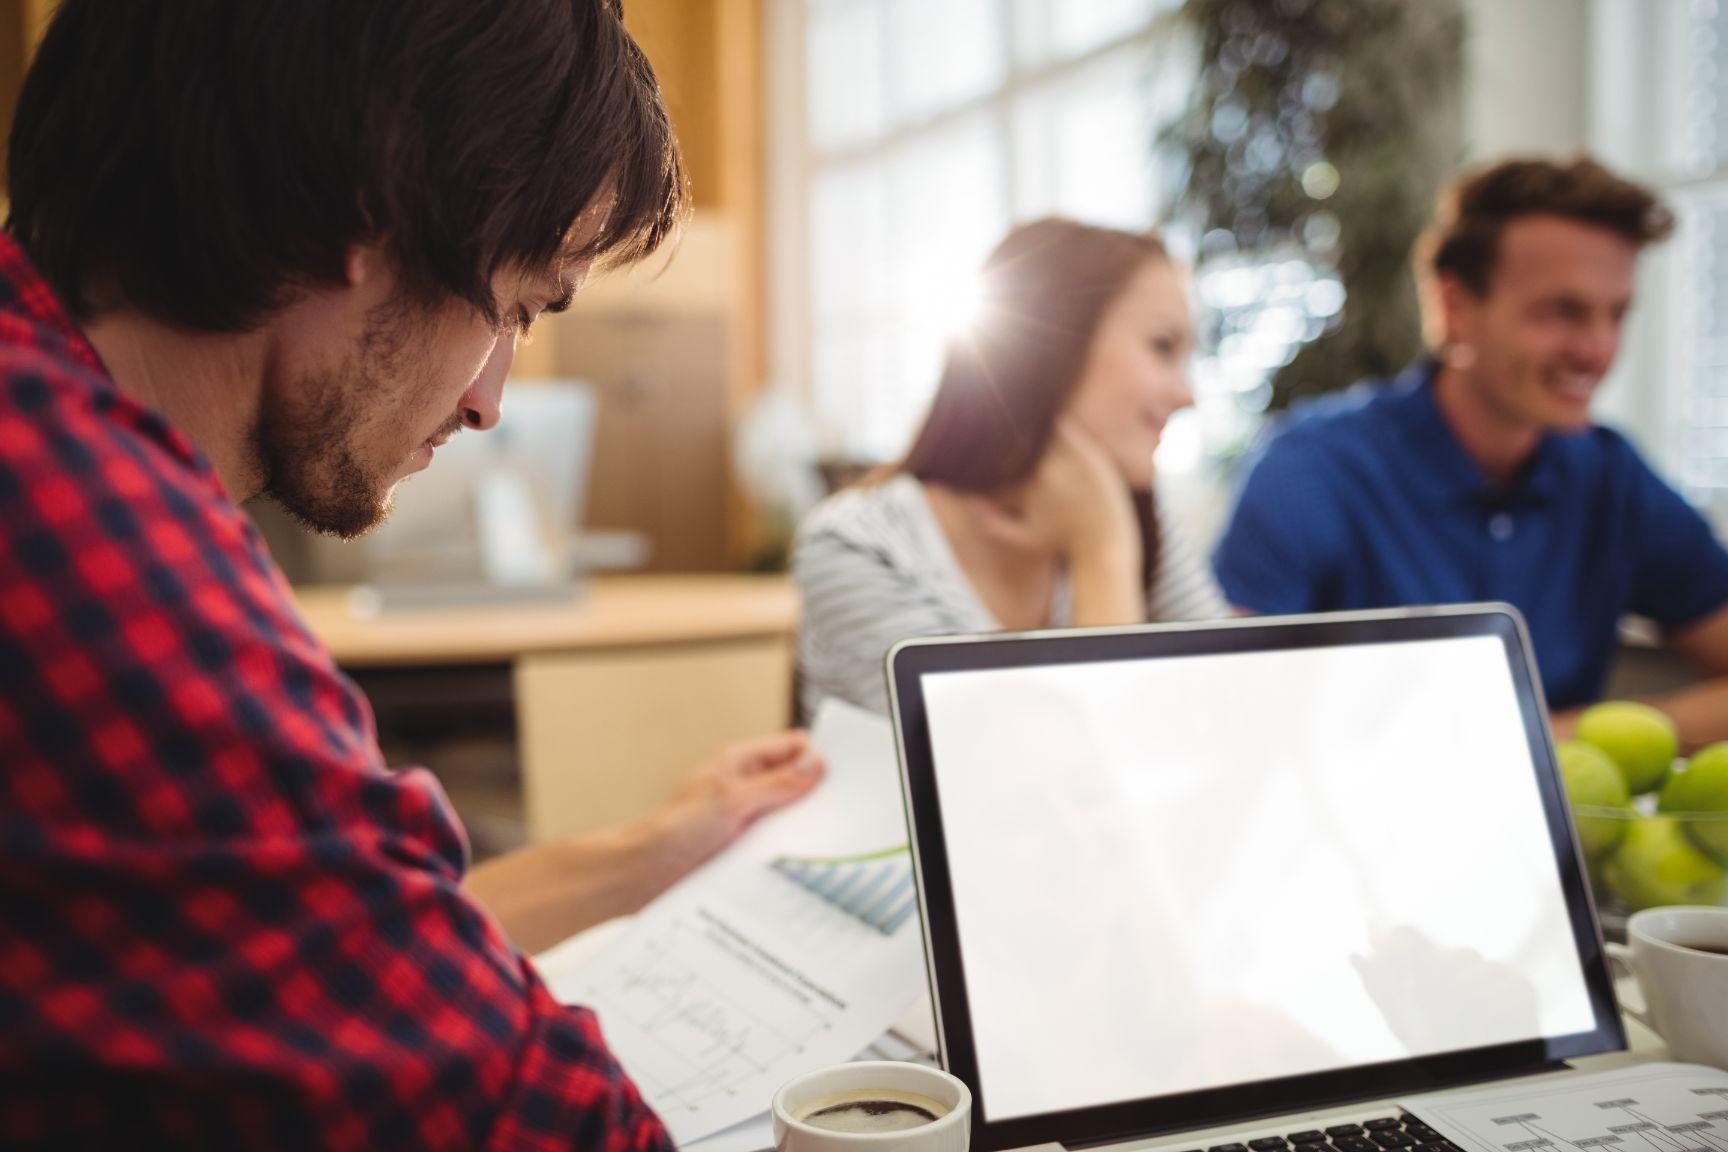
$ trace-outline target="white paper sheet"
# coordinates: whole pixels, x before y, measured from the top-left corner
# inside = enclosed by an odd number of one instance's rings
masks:
[[[540,967],[559,999],[593,1007],[612,1049],[681,1146],[735,1127],[764,1112],[775,1088],[796,1074],[853,1058],[913,1007],[927,989],[891,727],[875,715],[830,702],[817,716],[812,740],[828,761],[828,775],[810,797],[762,822],[721,855],[647,907],[593,955],[573,965],[548,952]]]
[[[1551,1084],[1512,1086],[1404,1100],[1401,1104],[1468,1152],[1662,1152],[1725,1152],[1728,1148],[1728,1072],[1696,1065],[1653,1063],[1558,1080]]]
[[[765,1111],[739,1124],[693,1142],[680,1145],[681,1152],[770,1152],[773,1148],[773,1128],[770,1114]]]

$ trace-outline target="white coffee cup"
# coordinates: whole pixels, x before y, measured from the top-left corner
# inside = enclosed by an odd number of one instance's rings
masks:
[[[967,1152],[970,1143],[972,1096],[965,1083],[935,1067],[896,1061],[867,1061],[837,1065],[800,1076],[784,1084],[774,1095],[771,1111],[776,1152]],[[947,1111],[935,1120],[911,1129],[888,1132],[840,1132],[817,1127],[799,1120],[799,1114],[822,1099],[872,1091],[915,1094],[933,1100]]]
[[[1611,961],[1635,974],[1643,996],[1643,1006],[1622,1005],[1626,1012],[1661,1036],[1674,1059],[1728,1068],[1728,907],[1678,906],[1641,910],[1629,918],[1626,931],[1630,946],[1608,945]]]

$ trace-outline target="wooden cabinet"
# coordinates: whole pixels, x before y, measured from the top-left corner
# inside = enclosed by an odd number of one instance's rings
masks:
[[[515,663],[514,682],[529,838],[538,841],[616,826],[654,810],[688,780],[694,767],[711,759],[724,745],[786,728],[793,675],[790,637],[769,635],[714,642],[692,642],[637,649],[527,656]]]
[[[606,827],[647,814],[725,744],[782,730],[790,721],[796,593],[785,578],[735,575],[613,577],[594,580],[585,598],[565,603],[416,611],[377,615],[358,614],[349,588],[302,588],[295,590],[304,618],[339,663],[349,669],[452,668],[508,664],[512,671],[518,753],[530,837],[543,839]]]

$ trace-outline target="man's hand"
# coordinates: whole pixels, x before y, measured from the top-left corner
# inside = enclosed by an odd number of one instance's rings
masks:
[[[759,818],[805,796],[820,781],[825,767],[821,757],[811,749],[807,732],[797,731],[731,745],[699,770],[650,820],[654,835],[664,842],[672,853],[692,867],[726,847]]]
[[[635,912],[738,837],[757,819],[809,793],[820,780],[825,766],[802,731],[731,745],[699,770],[670,800],[641,821],[560,841],[532,845],[472,869],[465,889],[497,918],[520,949],[534,953],[606,919]]]

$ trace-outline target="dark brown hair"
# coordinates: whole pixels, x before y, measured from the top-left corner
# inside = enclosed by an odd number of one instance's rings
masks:
[[[32,65],[18,103],[8,154],[9,228],[78,318],[125,304],[191,330],[244,331],[303,288],[342,282],[346,252],[359,243],[383,243],[410,295],[425,300],[461,299],[496,321],[491,276],[509,267],[540,275],[571,256],[623,264],[650,254],[676,228],[686,201],[680,158],[652,69],[625,29],[616,0],[62,0]],[[607,227],[586,253],[567,251],[572,224],[600,196],[616,197]]]
[[[1030,479],[1054,436],[1058,421],[1082,377],[1094,336],[1105,311],[1147,261],[1170,259],[1159,236],[1091,226],[1060,218],[1045,218],[1014,228],[988,257],[981,273],[982,306],[975,325],[951,341],[930,411],[897,469],[921,480],[975,493],[989,492]],[[1132,494],[1142,530],[1146,583],[1156,569],[1158,533],[1151,492]]]
[[[1454,276],[1479,297],[1487,294],[1497,259],[1501,234],[1511,221],[1534,215],[1554,215],[1609,230],[1639,248],[1669,237],[1675,226],[1673,214],[1650,189],[1622,178],[1585,156],[1566,163],[1537,159],[1512,159],[1470,172],[1449,184],[1440,194],[1435,220],[1418,241],[1416,264],[1420,275],[1437,277],[1442,274]]]

